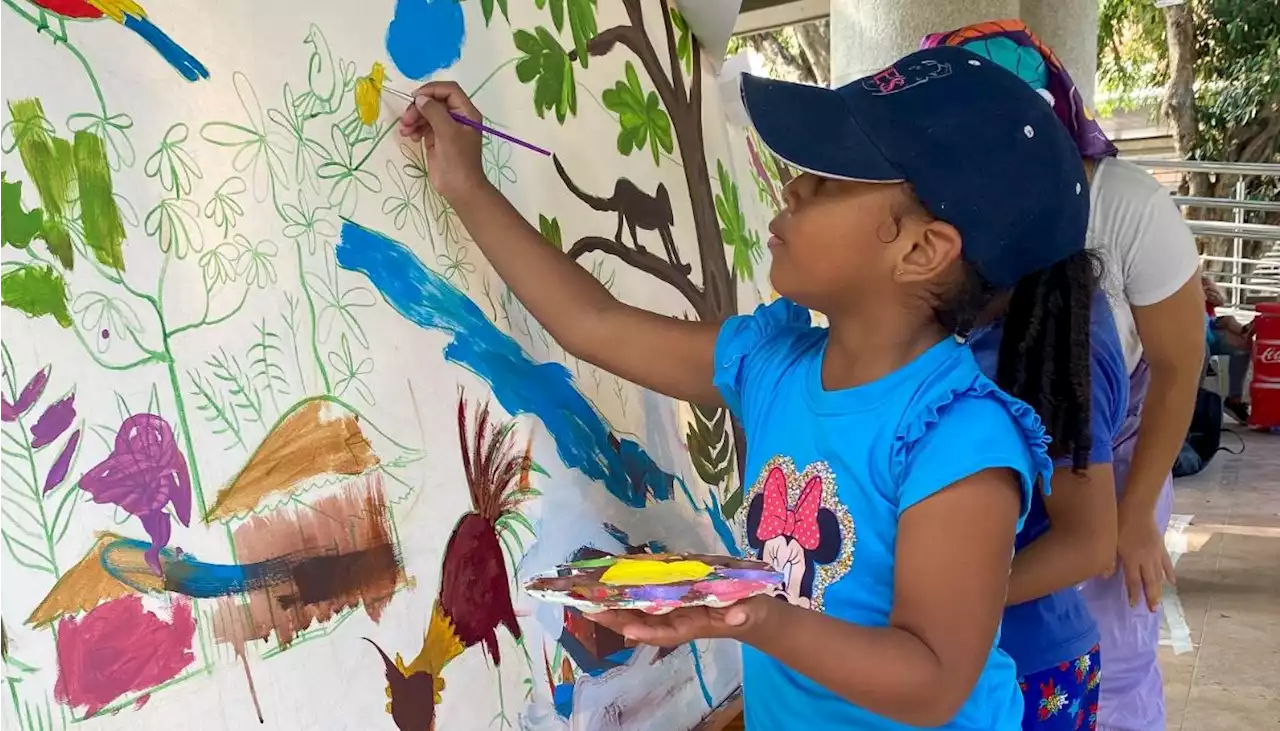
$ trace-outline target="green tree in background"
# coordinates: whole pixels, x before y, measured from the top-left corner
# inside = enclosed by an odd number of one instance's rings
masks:
[[[1177,153],[1185,159],[1250,162],[1280,162],[1280,0],[1189,0],[1182,4],[1159,8],[1150,0],[1101,0],[1098,43],[1100,88],[1119,97],[1119,107],[1132,106],[1134,92],[1155,87],[1164,90],[1161,112],[1170,123]],[[1185,185],[1193,196],[1231,197],[1238,178],[1234,176],[1189,175]],[[1247,178],[1249,198],[1274,199],[1277,193],[1277,178]],[[1224,256],[1227,240],[1216,239],[1205,242],[1205,253]],[[1280,217],[1251,212],[1246,220],[1280,224]],[[1255,241],[1246,245],[1245,257],[1256,258],[1267,244]],[[1197,219],[1221,217],[1228,212],[1222,209],[1192,212]]]

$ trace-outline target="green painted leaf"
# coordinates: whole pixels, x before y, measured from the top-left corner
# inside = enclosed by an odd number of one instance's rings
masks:
[[[754,278],[754,266],[762,259],[763,247],[758,233],[750,229],[742,210],[738,188],[722,161],[717,160],[717,174],[720,190],[715,197],[715,206],[721,226],[722,239],[725,245],[731,248],[733,253],[732,270],[739,280],[746,281]]]
[[[596,0],[564,0],[567,4],[569,23],[579,63],[583,68],[587,68],[589,63],[588,43],[599,33],[596,18]],[[555,8],[553,6],[552,10],[554,23]]]
[[[561,229],[558,220],[554,217],[549,218],[542,214],[539,214],[539,228],[540,232],[544,238],[558,249],[563,250],[563,243]]]
[[[569,115],[576,115],[577,109],[576,85],[573,68],[567,53],[554,36],[544,27],[538,26],[533,33],[518,29],[513,35],[514,46],[523,54],[516,65],[517,78],[524,84],[533,83],[535,112],[542,119],[548,110],[554,110],[558,122],[563,123]]]
[[[549,9],[553,24],[558,33],[564,29],[565,16],[565,0],[549,0]],[[546,3],[548,0],[542,0],[538,8],[542,7],[542,3]]]
[[[686,441],[695,469],[702,480],[709,485],[719,486],[727,481],[732,471],[734,463],[734,447],[730,431],[727,410],[720,408],[709,409],[696,405],[692,407],[693,417],[686,432]]]
[[[745,497],[743,487],[738,487],[724,502],[722,506],[722,513],[725,519],[732,520],[741,508]]]
[[[21,159],[26,170],[38,192],[43,210],[42,237],[51,254],[58,258],[63,267],[70,269],[74,266],[74,250],[65,218],[69,205],[75,174],[71,143],[53,135],[40,101],[34,98],[9,102],[12,124],[19,130],[15,134]]]
[[[81,131],[74,134],[73,155],[79,189],[80,217],[86,243],[100,263],[118,270],[125,269],[122,248],[125,232],[119,208],[113,193],[112,180],[104,145],[101,139],[92,133]]]
[[[2,304],[25,313],[34,318],[50,315],[65,329],[73,324],[68,309],[68,293],[66,283],[62,275],[51,266],[22,265],[8,270],[0,278],[0,289],[2,293]]]
[[[43,211],[38,207],[30,211],[24,210],[22,202],[22,181],[8,182],[4,173],[0,173],[0,226],[3,244],[23,249],[35,238],[42,233]]]
[[[633,62],[627,61],[625,67],[625,80],[616,82],[613,88],[604,90],[601,96],[602,103],[609,110],[618,115],[620,129],[617,141],[618,150],[623,155],[630,155],[635,149],[643,149],[648,145],[655,165],[659,165],[661,152],[671,153],[674,148],[674,140],[669,116],[662,107],[659,97],[654,91],[645,92]]]
[[[669,11],[673,27],[677,32],[677,41],[676,46],[677,56],[682,63],[686,73],[692,74],[693,50],[692,34],[687,22],[675,7],[671,7]]]

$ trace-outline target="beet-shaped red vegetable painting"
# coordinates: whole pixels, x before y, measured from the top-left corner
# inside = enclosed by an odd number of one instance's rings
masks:
[[[476,405],[469,424],[466,396],[460,394],[457,415],[463,466],[473,508],[460,519],[445,547],[440,590],[418,655],[407,665],[398,653],[393,661],[379,648],[388,679],[388,710],[400,731],[431,731],[444,682],[440,674],[447,663],[469,647],[482,643],[497,667],[500,663],[497,629],[504,625],[517,641],[523,636],[514,610],[509,573],[500,535],[506,523],[528,524],[518,510],[523,503],[540,494],[530,483],[530,472],[541,472],[531,457],[531,440],[520,455],[514,444],[515,421],[500,423],[491,420],[489,404]]]

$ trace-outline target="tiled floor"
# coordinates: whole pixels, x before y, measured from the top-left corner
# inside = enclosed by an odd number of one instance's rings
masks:
[[[1280,728],[1280,436],[1244,432],[1245,453],[1238,456],[1221,453],[1201,474],[1175,482],[1175,515],[1193,516],[1183,532],[1185,547],[1175,539],[1169,542],[1185,551],[1177,560],[1176,606],[1166,606],[1168,645],[1160,651],[1165,676],[1169,731],[1257,731]],[[1224,446],[1236,449],[1239,441],[1224,433]],[[1186,624],[1178,622],[1179,607]]]
[[[1161,651],[1168,708],[1168,731],[1263,731],[1280,729],[1280,435],[1266,435],[1238,429],[1247,448],[1241,456],[1221,452],[1201,474],[1175,482],[1175,515],[1187,520],[1179,535],[1176,527],[1171,532],[1171,546],[1182,554],[1176,560],[1177,586],[1166,602],[1165,646]],[[729,704],[709,728],[742,729],[740,717],[721,725],[741,712],[736,704]],[[1237,450],[1240,441],[1224,433],[1223,445]]]

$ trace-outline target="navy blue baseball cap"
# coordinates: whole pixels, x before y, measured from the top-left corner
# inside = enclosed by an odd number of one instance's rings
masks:
[[[1006,289],[1027,275],[1062,260],[1084,248],[1089,206],[1085,168],[1073,139],[1044,99],[1021,79],[992,61],[959,47],[938,47],[915,52],[880,72],[833,89],[742,75],[742,96],[746,110],[762,141],[780,158],[798,169],[829,178],[886,183],[907,182],[930,214],[954,226],[962,236],[963,257],[992,285]]]

